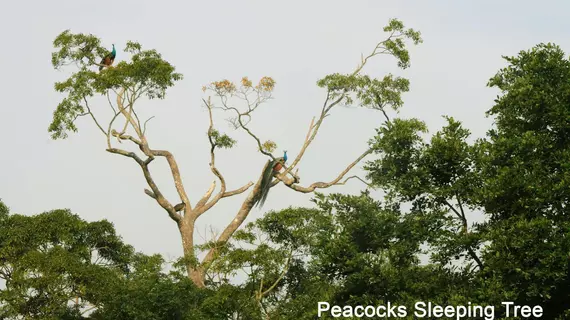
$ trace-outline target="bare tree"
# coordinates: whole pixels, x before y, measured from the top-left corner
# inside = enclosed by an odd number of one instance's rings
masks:
[[[232,122],[236,129],[245,131],[257,144],[259,152],[272,160],[276,144],[271,141],[262,142],[258,134],[252,132],[248,125],[256,110],[268,101],[275,86],[274,80],[264,76],[256,86],[247,78],[243,78],[238,86],[227,80],[215,82],[203,88],[205,92],[212,92],[219,102],[213,103],[211,97],[202,100],[209,113],[210,170],[219,182],[219,189],[215,180],[194,205],[185,189],[177,161],[171,151],[155,149],[149,144],[146,134],[146,125],[149,119],[141,123],[134,104],[143,96],[150,98],[164,98],[166,90],[183,77],[154,50],[143,51],[138,43],[129,42],[124,50],[133,54],[132,61],[119,63],[100,72],[91,71],[98,56],[105,54],[105,49],[100,46],[100,40],[93,35],[75,34],[65,31],[56,38],[53,45],[60,50],[53,53],[52,63],[56,69],[73,62],[79,68],[68,80],[56,84],[56,90],[68,94],[56,109],[50,131],[54,139],[67,137],[67,131],[77,131],[74,122],[78,117],[89,116],[106,139],[108,152],[130,158],[140,167],[148,185],[144,192],[161,206],[176,224],[181,236],[188,276],[197,286],[204,286],[205,272],[217,256],[219,246],[227,242],[242,224],[254,206],[260,194],[262,173],[256,180],[247,183],[235,190],[227,190],[227,182],[216,165],[216,149],[232,147],[235,141],[215,129],[213,110],[218,108],[233,115]],[[397,110],[402,104],[400,94],[408,90],[408,80],[388,75],[381,79],[374,79],[361,73],[370,58],[380,55],[390,55],[396,58],[400,67],[405,68],[409,66],[409,55],[404,42],[408,39],[417,44],[421,41],[420,34],[412,29],[404,29],[402,22],[394,19],[383,29],[390,34],[384,41],[380,42],[368,56],[364,57],[354,71],[348,75],[334,74],[325,77],[317,83],[328,92],[320,111],[312,120],[300,151],[289,165],[274,176],[271,187],[282,183],[294,192],[309,193],[343,183],[357,176],[346,177],[349,171],[370,153],[371,149],[365,150],[328,182],[316,182],[306,185],[301,184],[297,169],[298,165],[317,135],[326,118],[334,108],[343,105],[357,104],[382,111],[388,122],[386,110],[390,108]],[[210,247],[201,262],[197,258],[194,233],[197,219],[216,205],[221,199],[247,193],[245,198],[233,218],[215,240],[217,245]],[[153,178],[151,163],[157,158],[165,158],[169,166],[178,196],[177,200],[167,199]],[[112,114],[111,119],[103,124],[90,106],[90,99],[98,94],[106,95]],[[140,150],[135,152],[121,147],[126,145],[122,142],[128,142]],[[238,108],[233,102],[236,98],[245,103],[245,108]]]

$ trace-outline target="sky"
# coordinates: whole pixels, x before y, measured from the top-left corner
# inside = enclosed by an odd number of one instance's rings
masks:
[[[4,2],[0,14],[0,36],[2,40],[0,82],[0,197],[15,213],[32,214],[66,207],[87,221],[106,219],[112,222],[125,241],[148,254],[159,253],[172,260],[181,254],[181,242],[176,226],[156,203],[142,192],[147,187],[139,168],[132,160],[106,152],[104,138],[89,119],[78,120],[79,132],[64,140],[51,140],[47,129],[56,106],[63,97],[52,86],[74,70],[55,71],[50,61],[54,38],[64,30],[97,35],[106,47],[116,44],[118,52],[116,62],[129,58],[122,50],[128,40],[137,41],[145,48],[157,50],[185,76],[168,94],[165,100],[140,101],[141,114],[156,116],[149,124],[147,133],[152,148],[170,150],[178,161],[187,190],[194,204],[204,194],[214,179],[210,171],[207,136],[208,115],[201,102],[203,85],[222,79],[238,81],[245,75],[254,80],[270,75],[276,82],[274,99],[261,107],[251,123],[251,129],[264,139],[273,140],[293,158],[302,144],[312,117],[318,114],[326,93],[315,85],[317,80],[331,73],[349,73],[356,67],[362,54],[370,52],[387,35],[381,30],[390,18],[397,18],[422,33],[424,44],[410,48],[411,67],[403,71],[395,67],[395,60],[385,56],[376,58],[362,71],[374,77],[382,77],[388,73],[409,78],[411,91],[403,96],[404,106],[397,116],[407,118],[416,117],[426,122],[432,134],[444,124],[443,115],[454,116],[477,137],[483,137],[493,122],[484,116],[499,92],[486,86],[488,79],[506,64],[502,56],[511,56],[542,42],[554,42],[569,51],[570,3],[566,1],[478,1],[363,1],[359,0],[279,1],[230,0],[216,1],[127,1],[21,1]],[[298,168],[302,185],[332,179],[367,148],[367,143],[383,120],[381,112],[359,108],[337,108],[326,120],[317,138]],[[219,112],[215,114],[216,128],[238,140],[235,149],[217,152],[217,163],[231,190],[256,180],[267,158],[255,151],[255,144],[242,133],[235,131],[223,120],[228,116]],[[197,241],[211,233],[207,230],[221,231],[232,219],[244,198],[245,194],[225,199],[199,219]],[[310,206],[311,195],[295,193],[282,185],[273,189],[263,209],[254,209],[246,221],[251,222],[269,210],[295,206]],[[176,194],[166,161],[155,161],[150,168],[165,195],[175,204]],[[357,180],[331,188],[326,191],[357,194],[364,186]],[[103,103],[93,106],[94,112],[103,114],[108,106]],[[359,165],[353,173],[363,173]]]

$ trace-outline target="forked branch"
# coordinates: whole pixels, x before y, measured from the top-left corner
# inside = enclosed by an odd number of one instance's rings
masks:
[[[289,178],[280,173],[277,177],[279,180],[283,181],[285,185],[294,190],[303,193],[309,193],[314,192],[317,188],[322,189],[330,187],[336,185],[341,185],[347,182],[340,182],[349,171],[361,161],[361,160],[372,152],[372,149],[368,149],[354,161],[350,164],[333,180],[329,182],[317,182],[313,183],[307,187],[301,186],[295,183],[294,179]]]

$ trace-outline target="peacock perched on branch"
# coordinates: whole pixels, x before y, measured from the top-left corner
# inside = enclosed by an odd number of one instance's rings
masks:
[[[268,162],[264,168],[260,188],[260,192],[255,201],[254,205],[260,208],[262,207],[266,200],[268,195],[274,175],[280,172],[287,160],[287,151],[284,151],[284,156],[273,160],[268,161]]]
[[[112,65],[116,57],[116,50],[114,44],[112,46],[112,51],[109,53],[101,60],[99,70],[100,71],[106,66],[108,67]]]

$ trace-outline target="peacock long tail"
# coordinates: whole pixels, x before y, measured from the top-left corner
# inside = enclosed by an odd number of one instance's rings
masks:
[[[264,168],[261,180],[260,188],[260,192],[256,199],[254,206],[262,207],[266,200],[269,192],[273,176],[274,170],[277,160],[269,160]]]
[[[266,200],[273,180],[273,176],[277,173],[280,172],[287,160],[287,151],[284,151],[284,157],[278,158],[268,161],[263,170],[263,171],[260,183],[260,191],[256,198],[254,202],[254,206],[262,207]]]

